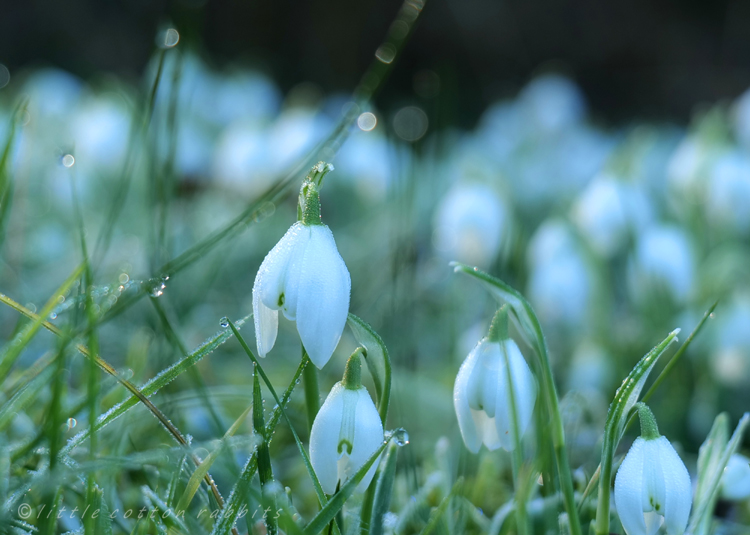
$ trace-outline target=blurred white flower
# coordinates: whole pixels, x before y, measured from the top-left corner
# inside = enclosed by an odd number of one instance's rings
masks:
[[[624,246],[629,232],[646,225],[653,218],[652,209],[647,195],[638,185],[620,180],[609,174],[602,174],[589,183],[574,205],[573,218],[584,235],[588,240],[595,252],[608,259]]]
[[[667,181],[670,190],[680,196],[673,203],[677,209],[683,209],[684,197],[693,202],[703,202],[706,187],[712,167],[717,157],[725,150],[723,144],[709,136],[698,131],[684,137],[677,147],[667,166]]]
[[[745,295],[737,295],[729,306],[716,312],[716,327],[714,340],[712,344],[712,354],[709,360],[713,374],[717,381],[723,385],[730,387],[740,387],[750,382],[750,360],[748,356],[750,352],[750,308],[750,299]]]
[[[671,535],[681,535],[685,530],[687,524],[692,501],[690,476],[684,464],[670,442],[663,435],[656,438],[637,437],[620,466],[616,476],[614,496],[618,514],[627,535],[652,535],[657,532],[662,523],[666,523],[666,534]]]
[[[750,459],[740,454],[732,454],[722,476],[721,485],[721,493],[724,498],[728,500],[738,501],[745,500],[750,497]]]
[[[77,110],[71,124],[71,128],[75,150],[76,165],[77,169],[84,169],[90,173],[103,172],[113,173],[121,169],[127,150],[130,131],[131,114],[124,101],[120,96],[113,94],[103,94],[86,99]]]
[[[695,262],[691,243],[687,234],[679,227],[666,225],[649,227],[638,237],[633,259],[630,265],[630,282],[633,295],[640,300],[647,299],[654,289],[664,289],[677,303],[683,303],[689,298],[693,290],[695,274]]]
[[[585,116],[586,108],[585,100],[577,85],[567,78],[556,74],[547,74],[534,79],[524,88],[519,96],[520,103],[526,115],[541,132],[550,133],[559,132],[571,127],[578,122]]]
[[[537,387],[533,375],[515,342],[507,336],[507,311],[501,308],[494,318],[488,336],[482,339],[469,354],[459,370],[454,387],[453,397],[460,430],[466,447],[473,453],[477,453],[483,443],[490,451],[500,447],[511,452],[515,446],[513,431],[513,415],[508,377],[509,368],[516,408],[516,415],[521,436],[530,424],[537,393]]]
[[[30,113],[37,112],[44,120],[41,126],[48,128],[48,119],[67,119],[73,115],[74,109],[82,97],[85,87],[84,82],[72,74],[59,69],[49,68],[36,71],[26,81],[23,88],[24,93],[28,94]]]
[[[503,238],[507,236],[507,229],[509,217],[505,204],[491,187],[481,184],[469,184],[459,183],[449,190],[438,206],[434,216],[434,236],[433,240],[435,247],[444,257],[485,268],[489,266],[496,257],[500,249]]]
[[[532,238],[527,252],[530,271],[528,286],[528,295],[537,312],[543,320],[551,323],[571,326],[580,325],[585,318],[590,302],[592,290],[591,272],[580,252],[568,226],[562,221],[550,220],[540,226]]]
[[[609,257],[615,253],[623,243],[627,234],[627,218],[621,183],[609,175],[604,175],[591,182],[583,192],[574,206],[573,217],[580,229],[587,238],[596,252],[605,257]]]
[[[223,132],[218,140],[213,160],[213,173],[217,181],[223,185],[253,195],[261,194],[273,184],[273,165],[269,152],[268,132],[262,129],[256,122],[239,121],[232,124]]]
[[[329,120],[315,109],[303,107],[295,107],[286,110],[279,116],[268,134],[268,142],[269,158],[273,165],[275,171],[285,171],[320,143],[329,132],[330,126]]]
[[[515,152],[522,141],[527,127],[521,108],[517,102],[504,102],[495,103],[482,114],[476,137],[477,142],[484,147],[488,157],[499,163],[504,163]]]
[[[349,358],[343,380],[335,384],[315,418],[310,435],[310,460],[324,492],[331,495],[335,492],[339,483],[343,484],[359,470],[383,443],[384,433],[380,416],[366,388],[360,384],[361,363],[358,350]],[[378,465],[376,460],[356,488],[362,493],[370,484]]]
[[[380,200],[384,199],[388,191],[392,178],[392,168],[395,164],[392,160],[391,147],[387,139],[377,131],[367,131],[355,130],[343,145],[337,157],[336,167],[339,172],[337,177],[349,177],[363,197],[375,200]]]
[[[179,123],[174,159],[175,168],[180,175],[192,178],[205,178],[209,176],[214,152],[214,139],[210,136],[207,128],[192,118],[187,118]]]
[[[568,372],[568,389],[588,393],[593,391],[602,392],[609,387],[614,375],[612,359],[603,348],[589,340],[585,340],[576,347]]]
[[[750,204],[750,159],[738,150],[733,150],[725,153],[715,161],[711,169],[707,201],[707,211],[710,218],[717,223],[725,225],[739,232],[744,232],[750,229],[750,212],[747,208]]]
[[[278,329],[278,312],[280,308],[288,319],[296,322],[301,341],[311,360],[318,368],[322,368],[329,360],[341,337],[348,316],[351,285],[349,272],[337,249],[334,238],[329,228],[320,221],[320,205],[317,189],[311,185],[306,201],[304,219],[294,224],[265,258],[257,273],[253,289],[253,308],[257,347],[260,356],[264,357],[274,346]]]

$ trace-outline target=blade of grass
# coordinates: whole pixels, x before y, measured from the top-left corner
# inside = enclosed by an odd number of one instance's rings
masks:
[[[382,339],[369,324],[353,314],[349,313],[347,323],[351,329],[359,345],[365,349],[364,356],[369,370],[373,379],[378,401],[378,409],[382,423],[385,429],[390,400],[391,386],[391,363],[388,351]]]
[[[212,535],[223,535],[229,532],[234,525],[250,490],[250,483],[258,468],[257,449],[250,457],[243,468],[240,476],[228,496],[226,506],[221,512],[212,531]],[[300,363],[281,401],[275,409],[266,427],[267,436],[272,436],[282,414],[281,408],[286,406],[299,380],[306,365],[312,365],[308,358]]]
[[[99,367],[118,381],[139,401],[147,407],[178,443],[184,446],[189,446],[188,442],[182,434],[170,420],[132,383],[119,375],[113,367],[99,356],[91,353],[87,347],[77,344],[76,349],[89,359],[94,359]],[[0,294],[0,301],[5,303],[37,322],[38,321],[49,330],[60,337],[64,336],[59,328],[45,321],[31,311],[4,295]],[[224,501],[212,477],[208,473],[205,478],[211,489],[212,493],[220,507],[223,507]],[[61,453],[66,456],[72,448],[70,442]],[[194,454],[193,459],[196,466],[201,463]],[[165,372],[175,369],[177,365],[168,368]],[[103,417],[107,417],[112,411],[108,411]],[[184,364],[186,359],[177,364]],[[203,352],[198,359],[205,355]],[[88,431],[83,432],[88,436]],[[221,338],[217,335],[216,339]],[[102,426],[97,426],[96,429]]]
[[[262,378],[277,404],[278,409],[286,421],[292,433],[309,475],[312,481],[321,506],[325,505],[327,500],[307,454],[285,410],[285,406],[281,401],[275,391],[271,383],[254,354],[231,320],[227,320],[231,329],[241,346],[253,363],[256,370]],[[310,362],[308,355],[303,351],[303,357],[302,362],[308,362],[309,364],[305,367],[315,367]]]
[[[458,495],[460,492],[464,482],[463,477],[460,477],[453,486],[450,493],[446,496],[443,499],[436,510],[431,514],[428,523],[421,532],[421,535],[428,535],[436,529],[440,520],[441,520],[454,496]]]
[[[32,317],[32,322],[19,331],[15,337],[0,351],[0,377],[7,378],[8,373],[22,351],[37,333],[44,323],[44,318],[48,317],[59,303],[59,298],[67,293],[72,286],[79,278],[84,270],[85,264],[80,264],[54,293],[51,296],[42,309],[39,315]],[[12,300],[3,294],[0,294],[0,301],[9,304]]]
[[[392,436],[387,438],[381,446],[372,454],[361,468],[349,479],[308,524],[304,530],[305,535],[316,535],[322,531],[334,518],[365,476],[371,467],[379,458],[385,449],[390,443],[393,438]]]
[[[225,434],[220,444],[213,450],[209,454],[198,466],[191,476],[183,493],[174,509],[178,512],[186,511],[206,474],[223,449],[227,439],[233,436],[238,430],[240,426],[245,420],[252,407],[248,407],[235,421]]]
[[[262,495],[267,501],[269,498],[268,486],[274,481],[268,445],[268,437],[266,436],[265,429],[263,402],[258,371],[259,366],[255,364],[253,376],[253,426],[261,441],[257,449],[258,465],[258,472]],[[267,532],[270,535],[277,535],[278,529],[275,517],[270,515],[265,515],[264,519]],[[272,496],[270,499],[274,510],[276,510],[276,504],[275,500]],[[239,334],[235,332],[236,337]]]
[[[8,170],[10,157],[16,136],[18,127],[18,118],[25,114],[28,102],[26,99],[22,100],[14,111],[10,124],[8,135],[0,160],[0,246],[3,242],[6,234],[6,225],[12,203],[13,197],[14,186],[9,169]]]
[[[389,510],[395,477],[396,469],[396,463],[399,447],[395,444],[391,443],[385,458],[381,474],[378,476],[374,502],[372,508],[372,519],[369,524],[365,524],[364,518],[360,527],[362,534],[378,535],[382,535],[384,530],[383,521],[385,515]]]
[[[715,500],[720,488],[721,479],[727,464],[732,454],[736,452],[742,440],[744,433],[750,422],[750,413],[746,412],[740,419],[721,456],[715,464],[711,473],[701,474],[705,480],[701,486],[707,491],[702,495],[698,496],[692,512],[686,533],[695,533],[700,525],[705,521],[704,517],[711,514],[709,507]]]

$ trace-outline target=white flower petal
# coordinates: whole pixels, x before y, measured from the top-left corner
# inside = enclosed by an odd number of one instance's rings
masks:
[[[481,439],[481,443],[485,445],[489,451],[493,451],[501,447],[504,444],[498,434],[495,418],[490,418],[485,411],[480,411],[472,410],[471,413],[475,426]]]
[[[300,285],[303,273],[303,264],[305,256],[311,243],[312,228],[298,223],[301,226],[299,231],[300,236],[295,243],[292,251],[287,260],[287,266],[286,275],[283,288],[284,296],[284,301],[281,308],[286,318],[292,321],[296,321],[297,308]]]
[[[333,494],[340,480],[342,485],[360,469],[384,441],[383,429],[379,414],[367,390],[363,387],[358,390],[347,390],[340,382],[335,385],[315,418],[310,437],[310,460],[325,493]],[[352,447],[350,454],[346,448],[339,454],[339,443],[343,433],[351,436],[351,430],[343,432],[344,417],[347,407],[355,410]],[[364,491],[372,479],[379,463],[375,462],[357,487],[357,491]]]
[[[458,373],[455,381],[453,394],[454,406],[457,416],[460,431],[466,446],[472,453],[478,453],[483,441],[473,417],[469,402],[469,396],[471,391],[470,384],[472,373],[477,363],[479,350],[478,344],[469,354],[461,366]]]
[[[665,493],[665,502],[664,515],[667,535],[681,535],[685,530],[688,522],[692,501],[692,490],[690,477],[686,467],[669,441],[664,436],[656,440],[659,450],[658,460],[664,475]]]
[[[380,416],[366,388],[362,387],[357,391],[359,398],[356,410],[356,418],[353,450],[349,460],[352,466],[350,472],[352,476],[361,468],[384,441],[384,432]],[[371,482],[379,463],[379,458],[373,464],[356,489],[360,492],[364,492]]]
[[[254,293],[253,298],[253,314],[256,338],[256,344],[259,357],[264,357],[274,346],[278,330],[278,311],[266,307],[260,299],[259,295]]]
[[[506,451],[512,451],[515,446],[512,429],[513,423],[513,416],[507,372],[505,368],[505,356],[508,363],[515,396],[515,402],[520,435],[522,436],[529,425],[531,420],[536,399],[537,389],[536,383],[532,374],[516,343],[512,339],[508,339],[499,344],[495,344],[501,368],[497,371],[498,391],[503,394],[497,396],[495,415],[495,423],[502,446]]]
[[[350,276],[343,260],[339,254],[331,231],[324,225],[312,225],[311,229],[310,242],[307,247],[302,264],[297,297],[297,328],[303,344],[311,360],[318,368],[322,368],[330,358],[338,343],[343,332],[348,314],[351,286]]]
[[[628,535],[647,535],[647,528],[644,516],[643,495],[644,439],[639,437],[634,442],[621,464],[616,476],[614,496],[616,508],[623,527]]]
[[[268,307],[277,311],[281,306],[280,299],[285,290],[286,280],[291,257],[298,248],[304,248],[305,244],[309,239],[308,228],[298,221],[289,229],[281,239],[267,255],[261,265],[256,276],[253,293],[258,293],[261,301]]]
[[[315,418],[310,435],[310,461],[325,493],[331,494],[335,492],[338,480],[338,465],[339,457],[337,450],[342,422],[343,410],[343,394],[345,389],[340,382],[334,386]]]

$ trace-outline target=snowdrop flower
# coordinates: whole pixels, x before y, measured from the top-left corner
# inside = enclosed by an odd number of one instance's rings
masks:
[[[528,117],[541,132],[557,133],[571,127],[583,119],[586,112],[586,105],[585,100],[576,84],[564,76],[553,74],[548,74],[536,78],[526,86],[519,96],[520,101],[526,112]]]
[[[718,158],[711,169],[709,187],[707,197],[707,213],[715,221],[741,232],[746,232],[750,227],[750,215],[746,208],[750,202],[750,159],[739,151],[735,150],[726,153]]]
[[[717,316],[714,339],[711,345],[712,349],[709,361],[714,378],[723,386],[731,388],[741,388],[750,382],[750,361],[747,357],[750,347],[750,330],[746,329],[750,321],[750,296],[739,292],[734,298],[729,306]]]
[[[537,393],[537,387],[533,376],[516,343],[507,336],[507,308],[503,307],[496,313],[487,336],[478,343],[461,366],[456,379],[453,396],[460,430],[466,447],[473,453],[477,453],[483,442],[490,451],[501,447],[508,452],[515,448],[514,431],[514,417],[510,386],[515,399],[516,417],[520,439],[530,422]]]
[[[311,360],[318,368],[322,368],[330,358],[341,337],[348,314],[351,284],[349,272],[337,249],[333,236],[329,228],[321,222],[319,196],[316,186],[310,182],[302,220],[294,224],[265,258],[257,273],[253,289],[253,309],[258,353],[262,358],[273,348],[277,334],[279,309],[289,319],[296,322],[301,341]]]
[[[603,173],[590,182],[581,194],[573,208],[573,219],[596,253],[605,258],[610,258],[623,247],[630,231],[644,227],[653,217],[653,210],[647,194],[639,184],[619,179],[609,173]]]
[[[539,227],[530,241],[527,254],[530,267],[530,276],[528,284],[528,295],[538,313],[543,320],[562,326],[575,326],[583,323],[592,298],[593,275],[580,251],[575,238],[565,222],[558,220],[548,220]]]
[[[730,500],[739,501],[744,500],[750,497],[750,459],[740,454],[733,454],[730,458],[721,480],[721,493],[724,498]]]
[[[633,260],[630,266],[631,286],[635,297],[639,299],[647,298],[654,288],[664,288],[675,301],[679,303],[685,302],[689,298],[692,291],[695,275],[695,265],[692,247],[689,237],[680,227],[664,225],[650,227],[639,236]]]
[[[495,258],[500,250],[503,236],[507,231],[508,211],[503,202],[491,187],[481,184],[457,184],[445,196],[437,208],[434,219],[435,232],[434,241],[436,249],[447,257],[472,265],[487,267]]]
[[[614,496],[618,514],[627,535],[654,535],[661,525],[665,523],[667,535],[678,535],[684,532],[687,524],[692,501],[690,476],[684,464],[669,441],[659,434],[654,416],[645,404],[639,403],[638,406],[641,423],[642,435],[636,439],[623,461],[616,475]]]
[[[359,470],[383,443],[384,431],[379,414],[367,390],[361,383],[361,356],[362,348],[358,348],[348,360],[342,381],[335,384],[315,418],[310,434],[310,461],[320,481],[322,489],[328,494],[334,494],[339,483],[343,484]],[[356,488],[361,493],[369,486],[378,465],[376,460]]]

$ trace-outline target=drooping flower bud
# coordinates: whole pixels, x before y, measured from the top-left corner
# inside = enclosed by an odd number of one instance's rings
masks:
[[[358,348],[349,359],[342,381],[335,384],[318,413],[313,423],[310,438],[310,460],[324,491],[333,495],[339,482],[343,485],[350,477],[354,476],[384,441],[384,433],[382,423],[377,410],[367,390],[361,383],[361,348]],[[375,462],[357,487],[360,492],[366,490],[379,464]]]
[[[460,430],[467,448],[474,453],[478,452],[483,442],[491,451],[501,447],[507,451],[513,450],[515,445],[512,408],[515,404],[519,432],[522,436],[531,420],[537,392],[537,387],[533,376],[516,343],[508,337],[507,310],[502,307],[494,318],[487,337],[483,338],[470,353],[459,370],[454,387],[454,403]],[[511,399],[511,386],[515,402]]]
[[[618,514],[623,527],[628,535],[654,535],[663,522],[666,526],[666,535],[679,535],[685,531],[692,502],[692,493],[690,477],[686,467],[669,441],[659,434],[653,414],[644,404],[638,403],[641,421],[642,435],[635,440],[617,472],[614,496]]]
[[[296,222],[268,254],[258,270],[253,289],[253,309],[258,353],[263,358],[274,346],[278,329],[278,310],[282,311],[287,318],[296,322],[301,340],[311,360],[318,368],[322,368],[329,360],[339,341],[346,323],[349,307],[351,280],[348,270],[338,251],[331,230],[320,220],[320,203],[316,184],[311,184],[308,189],[302,221]]]

